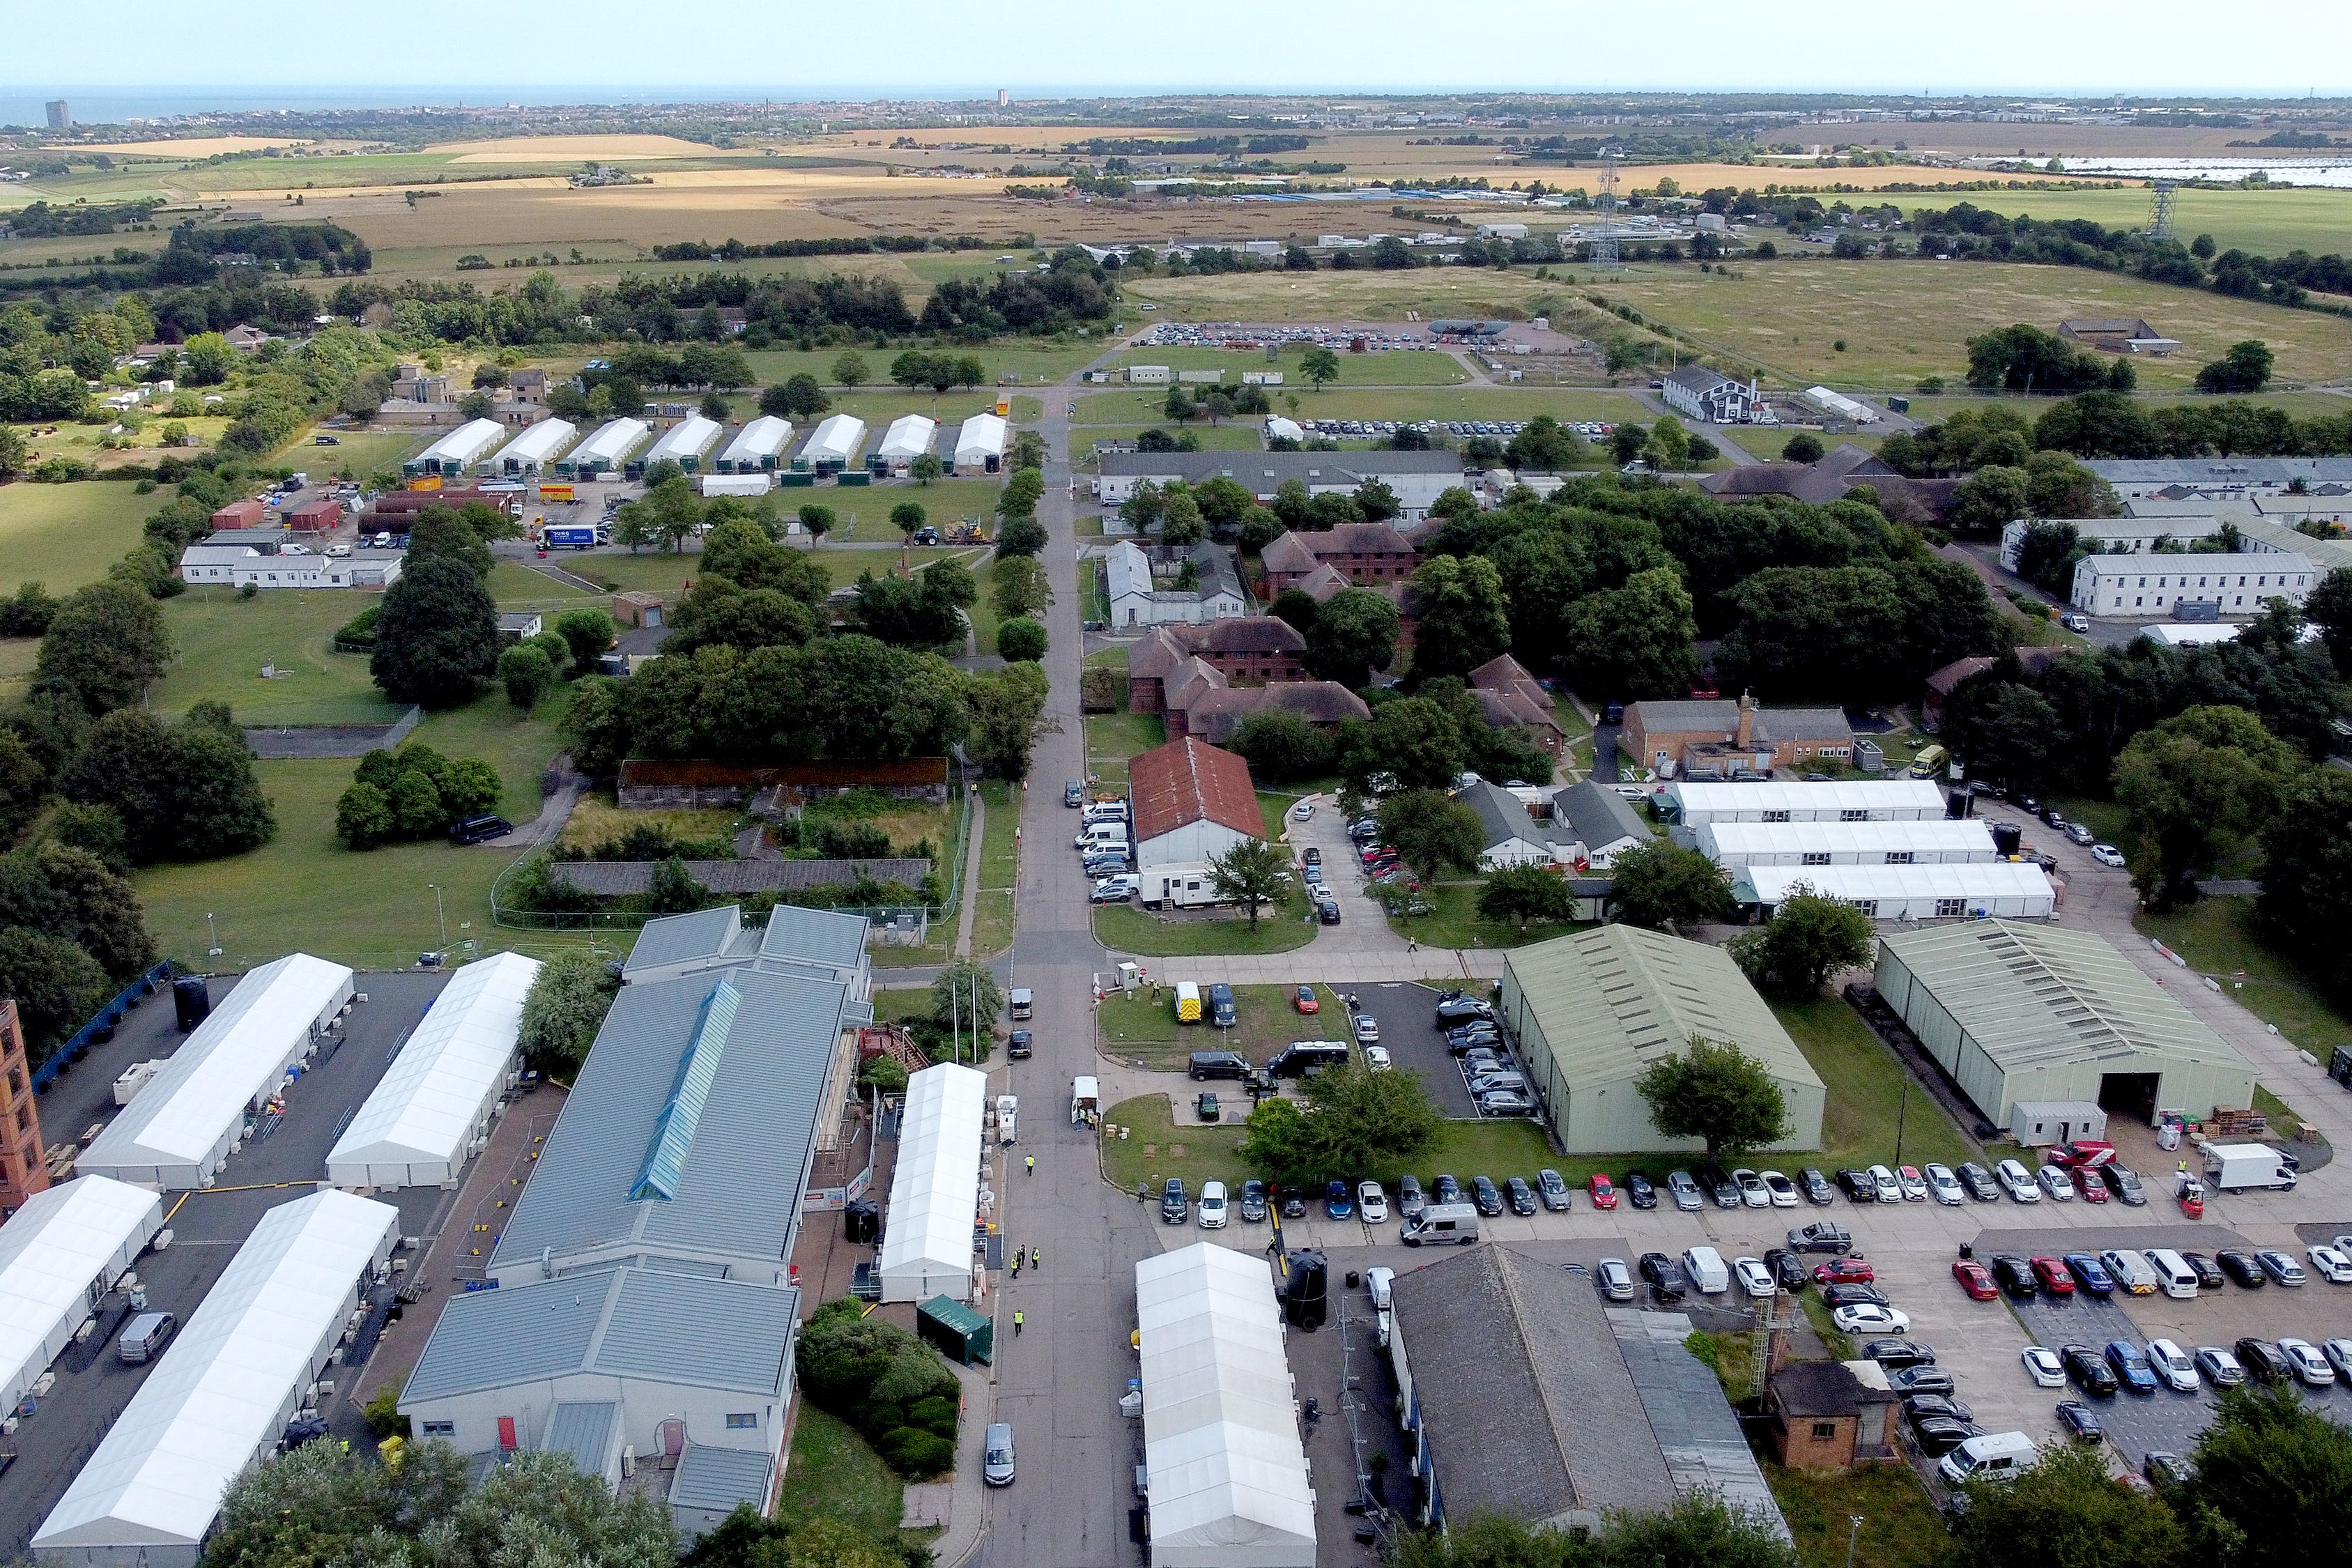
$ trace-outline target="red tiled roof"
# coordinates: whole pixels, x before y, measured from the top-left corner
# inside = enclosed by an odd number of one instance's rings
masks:
[[[1264,819],[1244,759],[1190,736],[1135,757],[1130,763],[1130,789],[1138,845],[1185,826],[1206,820],[1256,838],[1265,836]]]
[[[1276,616],[1231,616],[1198,625],[1186,626],[1173,631],[1176,641],[1195,653],[1240,653],[1244,652],[1303,653],[1307,641],[1295,627]]]

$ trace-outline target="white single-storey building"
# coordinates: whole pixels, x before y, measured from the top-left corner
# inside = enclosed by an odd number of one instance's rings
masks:
[[[2076,566],[2069,601],[2078,609],[2096,616],[2144,617],[2148,611],[2210,604],[2223,616],[2261,616],[2268,600],[2282,599],[2299,606],[2321,575],[2307,556],[2298,553],[2263,552],[2225,555],[2205,553],[2103,555],[2085,556]]]
[[[1692,828],[1711,822],[1849,822],[1916,820],[1944,817],[1947,807],[1942,791],[1931,781],[1899,779],[1878,781],[1715,783],[1671,782],[1662,793],[1675,820]]]
[[[2055,910],[2055,891],[2038,864],[1996,860],[1989,863],[1793,866],[1751,865],[1735,873],[1733,890],[1736,902],[1769,912],[1798,892],[1808,892],[1853,905],[1875,921],[1905,921],[1985,919],[2044,919]]]
[[[399,580],[404,566],[404,553],[397,550],[358,549],[346,554],[266,552],[247,542],[214,542],[215,537],[186,546],[180,562],[180,576],[189,584],[264,588],[383,588]]]
[[[1696,828],[1696,847],[1719,867],[1735,870],[1761,866],[1801,867],[1989,863],[1999,858],[1988,826],[1979,819],[1934,818],[1884,822],[1707,823]]]

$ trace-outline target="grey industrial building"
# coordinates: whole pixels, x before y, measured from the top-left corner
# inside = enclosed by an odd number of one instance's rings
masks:
[[[788,1269],[815,1155],[841,1115],[856,1061],[854,1030],[872,1020],[863,917],[782,907],[762,930],[729,907],[648,922],[625,965],[622,987],[487,1265],[493,1289],[457,1296],[444,1310],[401,1399],[420,1436],[446,1440],[469,1454],[556,1448],[619,1488],[625,1469],[670,1507],[682,1537],[698,1533],[741,1501],[764,1510],[772,1502],[793,1384],[793,1351],[801,1300]]]
[[[2094,1102],[2105,1110],[2149,1120],[2158,1110],[2181,1110],[2189,1121],[2251,1106],[2255,1072],[2219,1035],[2166,993],[2111,943],[2095,934],[2042,924],[1992,920],[1928,927],[1883,937],[1875,967],[1876,989],[1990,1121],[2006,1127],[2017,1102]]]
[[[1825,1096],[1823,1083],[1785,1028],[1724,950],[1641,928],[1609,924],[1508,952],[1498,1008],[1503,1026],[1517,1042],[1528,1076],[1566,1152],[1571,1155],[1639,1150],[1699,1149],[1700,1140],[1669,1140],[1657,1132],[1635,1081],[1652,1063],[1685,1050],[1696,1037],[1733,1045],[1765,1065],[1781,1089],[1789,1120],[1788,1135],[1769,1147],[1797,1150],[1819,1148]]]

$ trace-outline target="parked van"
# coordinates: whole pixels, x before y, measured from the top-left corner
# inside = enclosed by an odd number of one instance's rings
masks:
[[[2158,1272],[2141,1253],[2127,1249],[2110,1249],[2100,1254],[2100,1260],[2113,1277],[2117,1288],[2131,1295],[2150,1295],[2155,1293],[2162,1283]]]
[[[1232,1028],[1237,1026],[1237,1012],[1234,994],[1230,984],[1216,982],[1209,987],[1208,995],[1211,1026],[1221,1028]]]
[[[1125,851],[1129,844],[1127,828],[1124,823],[1097,823],[1087,826],[1074,839],[1073,847],[1082,850],[1107,848]]]
[[[2032,1439],[2022,1432],[1983,1434],[1966,1439],[1941,1460],[1938,1468],[1943,1479],[1954,1488],[1979,1477],[2008,1479],[2032,1467],[2039,1454]]]
[[[1031,988],[1017,987],[1011,990],[1009,994],[1010,1016],[1015,1020],[1028,1020],[1033,1016],[1034,993]]]
[[[1195,1080],[1217,1079],[1245,1079],[1252,1069],[1250,1062],[1245,1057],[1236,1052],[1215,1050],[1191,1052],[1188,1068],[1189,1077]]]
[[[1344,1067],[1350,1058],[1347,1042],[1332,1040],[1293,1041],[1269,1061],[1267,1070],[1276,1077],[1302,1077],[1312,1068]]]
[[[1175,1005],[1177,1020],[1181,1024],[1197,1024],[1202,1021],[1202,1002],[1199,986],[1193,982],[1180,982],[1176,987]]]
[[[2168,1248],[2147,1249],[2143,1255],[2156,1273],[2161,1291],[2168,1297],[2179,1300],[2193,1299],[2200,1294],[2200,1278],[2179,1252]]]
[[[1722,1294],[1727,1291],[1730,1280],[1728,1269],[1717,1249],[1707,1246],[1696,1246],[1685,1250],[1682,1259],[1684,1270],[1700,1293],[1706,1295]]]
[[[173,1313],[150,1311],[135,1316],[118,1337],[118,1354],[122,1363],[135,1364],[147,1363],[158,1355],[177,1324]]]
[[[1918,752],[1909,767],[1911,777],[1922,779],[1931,778],[1944,766],[1947,760],[1947,751],[1939,745],[1931,744]]]
[[[1478,1215],[1475,1205],[1468,1204],[1426,1205],[1418,1215],[1408,1216],[1400,1226],[1400,1238],[1406,1246],[1436,1245],[1470,1245],[1479,1238]]]
[[[1097,802],[1086,806],[1082,813],[1081,823],[1089,826],[1099,823],[1111,822],[1125,824],[1129,819],[1125,802]]]

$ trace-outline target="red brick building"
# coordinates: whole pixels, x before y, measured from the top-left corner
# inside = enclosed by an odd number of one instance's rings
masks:
[[[1786,1468],[1824,1471],[1848,1470],[1866,1463],[1898,1462],[1888,1424],[1896,1397],[1887,1389],[1865,1385],[1845,1363],[1833,1361],[1796,1361],[1785,1364],[1769,1379],[1765,1402],[1774,1455]]]
[[[31,1196],[49,1187],[36,1097],[30,1080],[31,1070],[15,1000],[0,998],[0,1128],[6,1135],[0,1138],[0,1213],[12,1214]]]
[[[1354,585],[1375,586],[1410,577],[1422,562],[1420,551],[1392,523],[1348,523],[1327,531],[1288,531],[1272,541],[1261,554],[1266,595],[1269,598],[1302,582],[1322,565],[1329,565]]]
[[[1306,637],[1287,623],[1270,616],[1244,616],[1192,625],[1173,625],[1152,629],[1129,651],[1129,711],[1143,713],[1164,711],[1170,678],[1197,659],[1234,684],[1261,685],[1306,679]]]

